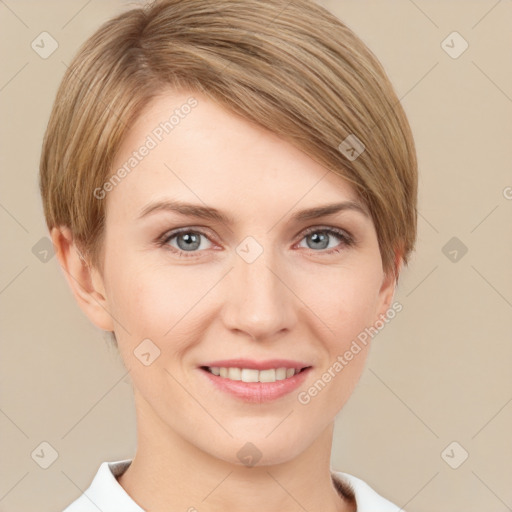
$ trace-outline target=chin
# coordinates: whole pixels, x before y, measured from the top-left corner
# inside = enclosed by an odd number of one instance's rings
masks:
[[[282,425],[269,435],[267,430],[256,427],[251,431],[246,431],[237,435],[232,431],[234,438],[225,439],[222,443],[216,442],[213,451],[211,443],[204,447],[205,451],[216,458],[231,464],[243,467],[268,466],[281,464],[291,461],[301,454],[308,446],[307,440],[304,439],[304,433],[308,430],[303,428],[303,433],[294,435]],[[277,431],[281,428],[281,432]]]

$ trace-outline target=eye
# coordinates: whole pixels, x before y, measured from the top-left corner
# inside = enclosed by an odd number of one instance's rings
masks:
[[[157,241],[158,246],[168,249],[175,253],[181,257],[192,257],[206,249],[212,248],[212,243],[210,239],[204,232],[187,227],[169,232],[165,232]],[[319,252],[327,254],[337,253],[346,248],[356,244],[351,235],[343,230],[331,227],[312,227],[305,232],[301,241],[306,239],[306,248]],[[334,239],[338,239],[339,243],[334,245],[330,242]],[[207,246],[203,243],[203,239],[207,241]]]
[[[335,228],[331,228],[313,227],[305,232],[302,240],[306,240],[307,248],[315,250],[315,252],[322,251],[328,254],[340,252],[344,248],[354,245],[354,239],[349,234],[342,230]],[[336,238],[342,242],[340,243],[332,245],[329,241]]]
[[[193,253],[200,252],[199,249],[207,249],[212,247],[204,247],[203,238],[211,242],[205,233],[188,228],[165,233],[158,241],[158,246],[165,246],[174,252],[178,253],[179,256],[193,256]],[[176,245],[171,244],[175,241]]]

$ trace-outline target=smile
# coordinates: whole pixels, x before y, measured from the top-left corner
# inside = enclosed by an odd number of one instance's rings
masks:
[[[307,378],[313,368],[304,361],[295,361],[283,359],[275,359],[263,361],[257,361],[250,359],[225,359],[205,362],[198,368],[201,374],[206,378],[205,382],[207,389],[211,387],[238,400],[255,403],[261,403],[275,400],[290,394],[298,388]]]
[[[280,367],[262,370],[234,367],[202,367],[212,374],[219,377],[235,381],[241,381],[247,383],[254,383],[258,382],[265,383],[270,383],[287,379],[304,370],[305,368],[300,369]]]

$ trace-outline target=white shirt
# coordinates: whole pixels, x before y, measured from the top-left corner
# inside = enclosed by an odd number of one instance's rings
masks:
[[[131,465],[132,459],[102,463],[92,482],[85,492],[67,507],[63,512],[145,512],[126,492],[116,479]],[[341,472],[332,472],[334,478],[350,485],[354,492],[358,512],[405,512],[404,510],[384,498],[362,480],[352,475]]]

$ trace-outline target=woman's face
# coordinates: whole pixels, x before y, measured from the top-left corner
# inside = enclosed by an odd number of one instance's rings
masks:
[[[375,228],[350,185],[277,136],[229,113],[201,95],[169,92],[155,100],[132,128],[116,158],[113,170],[126,166],[120,182],[105,188],[107,205],[103,285],[121,356],[132,377],[141,424],[156,437],[177,436],[215,457],[240,464],[246,452],[260,458],[260,464],[284,462],[300,454],[331,426],[334,418],[350,396],[362,372],[369,347],[359,342],[360,350],[349,360],[343,357],[361,332],[374,324],[389,307],[394,289],[394,279],[384,276]],[[334,204],[346,205],[333,213],[317,217],[300,213]],[[292,368],[304,371],[290,378]],[[171,207],[180,203],[182,214]],[[316,391],[308,391],[317,382]]]

